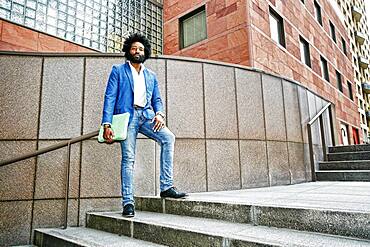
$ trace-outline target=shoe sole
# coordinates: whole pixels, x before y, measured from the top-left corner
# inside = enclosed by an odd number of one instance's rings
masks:
[[[121,215],[126,218],[130,218],[134,217],[134,215]]]

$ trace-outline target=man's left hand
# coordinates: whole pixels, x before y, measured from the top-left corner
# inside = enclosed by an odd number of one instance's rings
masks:
[[[154,132],[158,132],[159,131],[163,128],[165,127],[165,123],[164,119],[161,115],[157,115],[153,118],[152,123],[154,122],[155,123],[153,128]]]

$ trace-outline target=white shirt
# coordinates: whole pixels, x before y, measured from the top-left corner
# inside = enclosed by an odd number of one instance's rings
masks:
[[[142,63],[141,65],[139,73],[131,64],[131,62],[129,62],[133,78],[134,86],[134,105],[140,106],[143,107],[145,106],[147,102],[146,99],[146,89],[144,73],[143,74],[144,69],[144,65]]]

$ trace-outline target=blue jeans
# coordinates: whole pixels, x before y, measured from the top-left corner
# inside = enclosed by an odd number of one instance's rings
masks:
[[[165,191],[173,186],[173,158],[175,139],[174,134],[166,127],[155,133],[153,129],[154,124],[151,119],[144,118],[142,109],[135,109],[133,118],[128,127],[127,136],[126,140],[121,141],[122,160],[121,163],[121,181],[122,205],[130,204],[134,204],[133,183],[133,177],[135,157],[136,147],[136,141],[138,133],[141,133],[151,139],[155,140],[161,146],[160,161],[160,190]]]

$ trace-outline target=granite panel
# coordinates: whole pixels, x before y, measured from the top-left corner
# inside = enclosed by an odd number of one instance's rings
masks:
[[[286,130],[284,112],[284,103],[282,87],[282,82],[280,78],[279,78],[264,74],[262,74],[262,86],[263,90],[264,110],[265,114],[266,134],[266,139],[269,140],[286,141]]]
[[[167,63],[167,74],[168,106],[167,118],[169,127],[177,137],[186,138],[204,138],[204,123],[203,100],[202,68],[202,63],[195,63],[180,61],[173,61],[169,60]]]
[[[298,143],[288,142],[289,163],[290,170],[291,176],[291,183],[294,184],[304,182],[306,181],[306,167],[304,157],[304,144],[300,143]]]
[[[137,142],[137,147],[136,158],[134,168],[134,194],[137,196],[144,196],[155,195],[156,191],[155,190],[155,176],[156,172],[155,161],[155,142],[149,139],[145,140],[140,140],[140,138]]]
[[[297,85],[287,81],[283,80],[284,105],[285,113],[286,124],[287,134],[287,141],[298,142],[303,142],[302,136],[301,119],[300,115],[300,111],[298,97],[298,92]]]
[[[238,148],[238,141],[230,140],[206,140],[207,148],[207,167],[208,191],[227,190],[240,189],[241,185],[240,178],[240,166]]]
[[[64,225],[64,200],[36,200],[34,204],[33,228],[59,227]],[[68,226],[77,226],[78,214],[78,203],[76,199],[72,199],[68,201]]]
[[[101,198],[99,199],[81,199],[80,202],[80,207],[79,222],[80,226],[85,226],[86,224],[86,213],[88,212],[109,211],[118,211],[122,210],[121,202],[121,198]]]
[[[308,144],[304,144],[304,161],[306,173],[306,180],[308,181],[312,181],[311,163],[310,159],[309,146]]]
[[[167,103],[166,94],[166,60],[162,59],[152,58],[146,61],[145,64],[146,67],[151,70],[156,74],[158,82],[160,92],[163,103],[164,109],[166,109],[166,101]]]
[[[252,139],[265,140],[265,124],[264,120],[263,99],[262,95],[261,74],[256,72],[248,71],[246,70],[236,69],[236,77],[237,99],[238,108],[239,138],[242,139]]]
[[[0,139],[37,139],[37,132],[40,94],[42,58],[36,57],[12,56],[0,56],[0,103],[1,107],[0,116],[0,124],[3,128],[0,128]]]
[[[310,121],[309,108],[307,93],[307,91],[305,88],[298,86],[298,91],[299,103],[301,120],[302,132],[303,137],[303,141],[304,143],[308,143],[308,140],[307,123]]]
[[[246,188],[259,187],[269,186],[269,179],[267,163],[266,141],[248,141],[240,140],[240,156],[241,170],[242,188]]]
[[[326,110],[323,114],[324,131],[325,135],[326,146],[333,146],[332,137],[331,139],[331,134],[332,128],[330,124],[330,119],[329,114],[330,116],[329,110]]]
[[[209,139],[210,138],[234,139],[238,138],[237,127],[236,103],[234,69],[232,68],[218,65],[204,64],[204,78],[205,100],[206,135]]]
[[[83,77],[83,58],[77,58],[71,57],[69,58],[45,58],[44,66],[42,92],[40,124],[40,138],[45,139],[71,138],[72,137],[79,136],[81,132],[82,97]]]
[[[81,185],[80,192],[81,197],[102,197],[121,196],[121,181],[120,177],[121,171],[121,151],[119,143],[107,144],[101,144],[93,140],[83,141],[82,150],[81,173]]]
[[[35,196],[36,199],[54,198],[64,198],[65,196],[66,177],[67,161],[67,147],[66,147],[43,154],[38,157],[37,166]],[[69,197],[77,197],[78,195],[79,174],[80,154],[80,144],[76,143],[71,145],[71,159],[70,168]],[[44,148],[59,143],[55,141],[39,141],[39,148]]]
[[[199,192],[206,191],[206,178],[205,147],[205,140],[197,140],[181,139],[176,141],[175,147],[174,162],[174,182],[177,188],[180,190],[188,192]]]
[[[268,141],[267,143],[268,163],[269,171],[270,185],[272,186],[277,185],[281,185],[290,184],[291,180],[290,175],[290,169],[288,159],[288,155],[287,144],[286,142],[282,142]]]
[[[119,64],[124,62],[124,58],[86,58],[85,82],[84,103],[83,130],[84,134],[94,131],[98,129],[101,123],[103,106],[104,101],[104,97],[106,86],[113,64]]]
[[[30,238],[31,217],[32,205],[32,201],[10,201],[8,202],[0,202],[1,221],[0,228],[0,246],[22,245],[27,244]]]
[[[32,199],[33,190],[33,186],[35,167],[35,158],[30,158],[25,160],[10,164],[0,168],[0,200],[13,200]],[[19,155],[28,153],[32,152],[36,150],[36,141],[0,141],[0,156],[2,160],[18,156]]]

